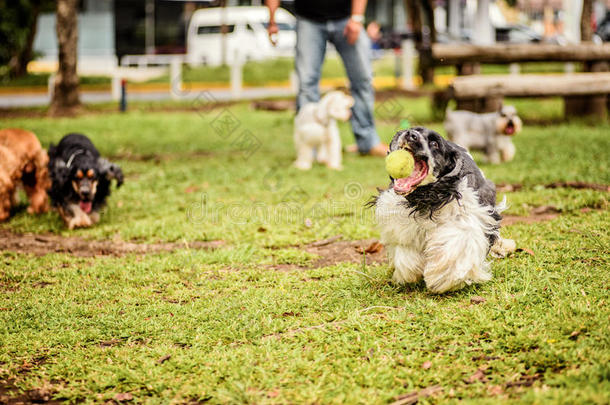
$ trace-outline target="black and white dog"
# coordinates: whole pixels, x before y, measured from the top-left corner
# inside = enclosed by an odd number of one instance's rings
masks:
[[[60,214],[69,229],[91,226],[99,221],[99,210],[105,205],[106,199],[110,193],[111,180],[115,179],[119,188],[123,182],[123,174],[121,168],[101,157],[98,151],[90,140],[85,135],[72,133],[63,137],[57,146],[51,145],[48,152],[49,156],[49,171],[52,182],[51,188],[49,192],[53,205],[57,207]]]
[[[393,280],[399,284],[415,282],[423,278],[428,288],[437,293],[458,289],[468,284],[490,280],[491,275],[486,258],[492,247],[497,255],[505,255],[514,249],[514,241],[501,239],[499,235],[501,212],[505,206],[504,200],[500,205],[496,205],[495,185],[485,177],[465,149],[441,137],[438,133],[420,126],[397,132],[390,145],[390,151],[404,149],[411,153],[416,164],[409,178],[392,179],[389,189],[380,192],[371,204],[375,206],[376,217],[381,234],[381,241],[386,248],[390,265],[394,268]]]

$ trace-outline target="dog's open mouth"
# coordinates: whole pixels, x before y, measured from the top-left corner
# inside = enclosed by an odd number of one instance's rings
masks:
[[[92,202],[90,201],[85,201],[81,200],[79,204],[80,207],[83,212],[87,213],[87,214],[91,212],[92,206]]]
[[[507,135],[513,135],[515,132],[515,127],[513,122],[511,121],[510,123],[509,121],[505,127],[504,132]]]
[[[410,192],[414,188],[418,185],[427,177],[429,169],[427,163],[423,160],[414,157],[414,167],[412,172],[407,178],[394,179],[394,184],[393,188],[396,193],[402,194],[406,194]]]

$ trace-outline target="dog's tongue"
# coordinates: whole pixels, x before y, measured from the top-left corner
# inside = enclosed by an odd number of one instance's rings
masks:
[[[79,205],[80,205],[81,210],[85,212],[85,213],[89,213],[91,211],[92,207],[92,202],[88,201],[81,201]]]
[[[425,162],[416,160],[413,171],[409,177],[398,179],[394,179],[394,185],[393,187],[394,191],[400,194],[406,194],[410,192],[412,188],[422,182],[428,173],[428,168]]]
[[[512,135],[515,131],[515,130],[514,126],[506,126],[504,132],[508,135]]]

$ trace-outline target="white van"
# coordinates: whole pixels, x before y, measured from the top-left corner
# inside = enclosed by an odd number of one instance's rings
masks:
[[[237,55],[245,60],[260,60],[280,56],[293,56],[296,43],[296,18],[285,9],[278,8],[275,17],[279,30],[278,43],[274,48],[268,39],[267,28],[270,13],[266,7],[260,6],[258,7],[220,7],[201,9],[195,11],[190,20],[187,37],[187,60],[190,65],[208,64],[213,66],[222,64],[224,46],[226,51],[225,56],[226,63],[231,64]],[[227,33],[223,42],[221,28],[223,21],[227,26]]]

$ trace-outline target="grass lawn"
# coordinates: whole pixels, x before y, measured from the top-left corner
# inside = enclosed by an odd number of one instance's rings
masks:
[[[480,165],[495,183],[519,184],[518,191],[505,193],[511,206],[506,214],[527,216],[534,207],[550,206],[560,214],[546,222],[521,222],[502,228],[502,235],[515,239],[522,251],[492,263],[493,281],[441,296],[429,294],[422,284],[400,287],[391,284],[389,267],[368,261],[323,263],[303,245],[337,235],[348,241],[378,237],[371,212],[362,206],[387,180],[381,159],[345,156],[343,172],[332,172],[318,166],[306,173],[290,168],[293,157],[291,112],[255,112],[247,103],[200,112],[149,112],[138,110],[123,114],[88,114],[75,119],[5,118],[1,127],[22,127],[36,132],[45,147],[70,131],[87,133],[102,152],[124,167],[126,185],[113,193],[98,225],[90,229],[67,231],[55,212],[33,218],[20,210],[0,231],[46,233],[117,242],[159,243],[223,240],[225,246],[214,250],[187,249],[139,255],[82,257],[60,252],[39,256],[11,251],[0,252],[0,380],[12,388],[0,396],[37,395],[46,392],[59,399],[92,403],[133,397],[133,402],[160,403],[387,403],[404,394],[440,385],[434,394],[420,402],[513,403],[608,403],[610,399],[610,345],[608,320],[610,222],[607,191],[546,187],[549,183],[571,181],[610,184],[610,125],[578,124],[526,125],[518,137],[516,161],[498,166]],[[389,141],[401,117],[442,131],[442,123],[431,121],[427,100],[390,99],[376,106],[380,136]],[[516,102],[525,120],[554,119],[561,113],[557,100]],[[353,142],[347,125],[341,125],[344,144]]]

